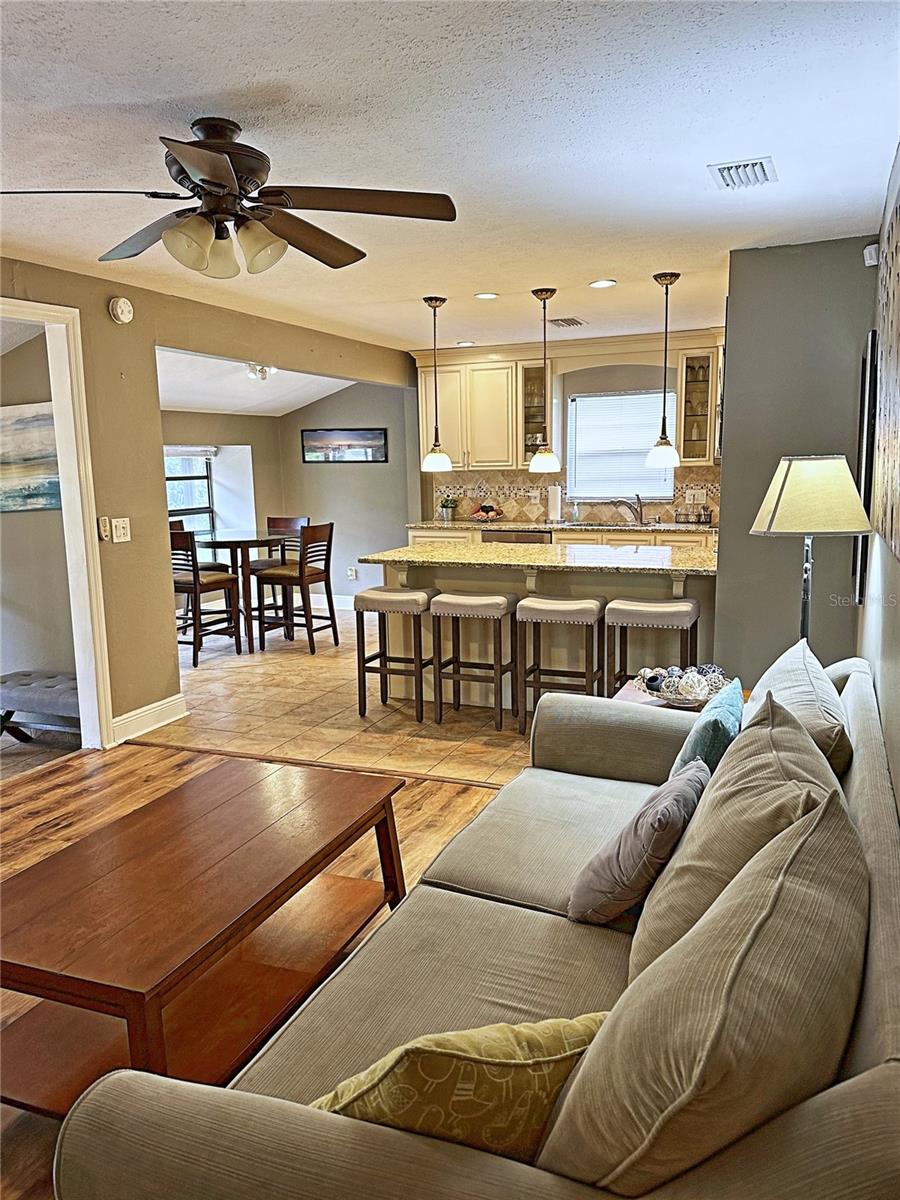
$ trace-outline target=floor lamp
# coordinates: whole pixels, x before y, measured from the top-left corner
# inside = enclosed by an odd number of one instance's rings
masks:
[[[871,534],[872,529],[844,455],[782,457],[749,533],[766,536],[802,536],[804,547],[801,594],[800,638],[808,638],[809,632],[813,558],[812,547],[813,536],[853,536]]]

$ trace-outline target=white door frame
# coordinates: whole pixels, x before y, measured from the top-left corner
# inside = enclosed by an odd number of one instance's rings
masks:
[[[79,309],[0,296],[0,317],[44,324],[45,329],[59,473],[80,716],[82,746],[92,748],[114,746],[111,692],[95,501],[90,450]]]

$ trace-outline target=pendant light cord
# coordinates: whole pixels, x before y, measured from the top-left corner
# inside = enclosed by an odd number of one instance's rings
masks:
[[[665,303],[664,312],[664,345],[662,375],[662,405],[661,438],[667,438],[666,403],[668,363],[668,334],[669,312],[669,287],[667,283],[664,288]]]
[[[433,376],[434,398],[434,414],[435,418],[434,429],[434,446],[439,445],[438,395],[437,339],[437,306],[432,309],[433,317]]]
[[[547,431],[547,311],[547,300],[545,297],[542,301],[543,327],[543,373],[542,380],[543,414],[544,419],[542,429],[542,446],[548,446]]]

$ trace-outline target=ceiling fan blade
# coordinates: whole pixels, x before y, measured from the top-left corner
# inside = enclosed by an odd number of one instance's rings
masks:
[[[0,195],[34,195],[89,194],[94,195],[99,194],[138,195],[150,198],[173,200],[192,200],[192,196],[179,193],[165,192],[152,190],[88,189],[26,189],[0,191]]]
[[[241,194],[231,162],[224,153],[208,150],[192,142],[187,142],[161,137],[160,141],[182,166],[193,181],[210,191],[235,195]]]
[[[303,219],[286,212],[261,206],[253,206],[245,210],[264,224],[268,230],[302,252],[335,269],[349,265],[364,258],[365,252]]]
[[[111,261],[135,257],[155,244],[166,230],[172,227],[185,217],[200,212],[199,207],[170,213],[138,231],[101,256],[98,261]]]
[[[281,208],[321,210],[436,220],[452,221],[456,219],[456,210],[451,198],[444,194],[420,192],[332,187],[289,187],[267,186],[260,189],[256,196],[262,203]]]

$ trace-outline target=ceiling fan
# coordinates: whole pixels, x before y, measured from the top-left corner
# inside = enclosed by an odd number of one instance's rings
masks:
[[[160,137],[166,150],[165,165],[172,179],[190,195],[169,192],[84,189],[4,192],[0,194],[134,194],[156,199],[200,201],[197,207],[179,208],[138,231],[102,255],[99,262],[134,258],[161,240],[169,253],[186,267],[215,278],[230,278],[240,273],[229,230],[232,223],[249,273],[260,273],[277,263],[290,246],[337,270],[365,258],[364,251],[285,210],[294,209],[331,211],[450,221],[457,217],[451,197],[436,193],[312,186],[266,186],[271,164],[264,152],[237,141],[242,127],[226,118],[201,117],[192,122],[193,142]]]

